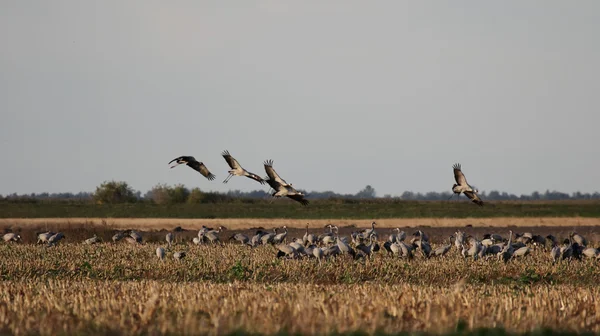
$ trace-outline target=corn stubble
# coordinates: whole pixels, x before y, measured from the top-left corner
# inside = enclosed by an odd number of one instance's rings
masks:
[[[161,262],[155,255],[157,244],[132,245],[104,243],[96,245],[66,244],[50,248],[23,244],[0,244],[0,332],[15,334],[97,333],[150,334],[162,333],[221,334],[239,330],[264,333],[284,331],[311,334],[360,330],[368,332],[382,331],[387,332],[410,331],[442,332],[451,330],[462,320],[469,328],[502,327],[512,331],[525,331],[543,327],[565,330],[600,332],[600,289],[597,285],[600,272],[600,263],[595,260],[564,262],[553,265],[547,253],[536,251],[522,260],[513,260],[506,264],[494,260],[464,261],[454,249],[443,259],[425,259],[418,257],[410,261],[389,257],[382,253],[375,255],[372,260],[356,261],[343,257],[319,263],[314,259],[300,260],[275,259],[275,247],[265,246],[253,249],[240,245],[208,246],[175,245]],[[173,251],[186,250],[187,256],[181,261],[173,260]]]

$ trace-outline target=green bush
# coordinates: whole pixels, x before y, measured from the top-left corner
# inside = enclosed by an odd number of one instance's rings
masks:
[[[193,188],[190,192],[187,199],[187,203],[192,204],[194,204],[203,203],[205,196],[203,192],[198,188]]]
[[[188,200],[190,193],[190,192],[184,185],[180,184],[179,184],[169,189],[170,203],[178,203],[176,204],[184,203]]]
[[[107,204],[126,203],[133,203],[137,201],[136,195],[134,191],[126,182],[118,181],[106,181],[97,187],[93,197],[96,202],[102,204],[109,203]]]

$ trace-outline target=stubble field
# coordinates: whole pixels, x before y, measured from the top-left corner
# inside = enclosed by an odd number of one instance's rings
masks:
[[[234,226],[232,222],[219,236],[225,244],[193,245],[190,241],[197,233],[197,224],[177,222],[163,228],[183,227],[175,233],[175,244],[168,249],[158,220],[147,231],[141,230],[144,244],[112,243],[110,238],[116,230],[131,225],[90,220],[86,223],[71,219],[67,222],[20,222],[16,220],[1,223],[1,228],[20,232],[24,240],[19,243],[1,243],[0,251],[0,333],[21,334],[225,334],[237,332],[317,334],[360,331],[370,333],[424,332],[440,333],[481,328],[500,328],[512,332],[525,332],[544,328],[575,332],[600,332],[600,260],[567,260],[554,264],[548,252],[542,248],[534,249],[530,255],[504,263],[493,256],[481,260],[464,259],[454,247],[442,258],[425,258],[417,252],[412,260],[389,256],[383,249],[370,258],[355,260],[346,255],[321,261],[307,258],[296,260],[275,257],[277,248],[269,245],[252,248],[226,240],[235,232],[253,233],[260,223]],[[593,224],[574,226],[579,219],[561,219],[563,226],[534,223],[528,227],[502,227],[499,222],[480,225],[463,221],[464,225],[439,227],[408,225],[400,227],[409,234],[420,228],[428,234],[434,248],[448,243],[448,236],[459,229],[481,239],[484,233],[499,233],[506,237],[509,230],[566,238],[572,230],[582,234],[589,240],[588,246],[599,247],[600,235]],[[66,239],[53,247],[35,244],[35,233],[48,229],[65,232]],[[331,220],[340,226],[340,236],[348,236],[359,227],[366,228],[371,221],[346,222]],[[81,242],[94,234],[100,236],[105,242],[87,246]],[[160,261],[154,252],[159,245],[167,248],[166,258]],[[288,232],[288,239],[303,236],[304,229],[296,228]],[[325,223],[312,223],[311,233],[323,233]],[[380,243],[387,238],[390,227],[379,227]],[[186,251],[186,257],[178,262],[172,257],[175,251]],[[269,228],[283,223],[263,223],[262,227]]]

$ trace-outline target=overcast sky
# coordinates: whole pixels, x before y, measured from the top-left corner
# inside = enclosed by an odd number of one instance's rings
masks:
[[[207,190],[253,190],[262,187],[250,179],[238,177],[223,185],[228,168],[220,153],[227,148],[245,168],[264,177],[263,160],[272,158],[277,172],[300,189],[354,193],[369,184],[382,194],[400,195],[403,191],[449,191],[453,183],[452,164],[459,161],[469,182],[484,191],[499,190],[518,194],[549,190],[593,192],[600,190],[600,1],[154,1],[40,1],[8,0],[0,2],[0,194],[42,192],[92,191],[105,180],[126,180],[133,188],[144,192],[158,183],[182,184]],[[191,155],[205,163],[218,179],[209,181],[186,166],[169,169],[168,162],[179,155]]]

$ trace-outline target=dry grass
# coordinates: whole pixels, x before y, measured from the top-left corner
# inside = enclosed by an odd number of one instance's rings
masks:
[[[271,228],[285,225],[291,228],[304,228],[308,222],[310,228],[321,228],[329,223],[341,226],[355,225],[357,227],[370,227],[371,220],[346,220],[342,219],[320,220],[274,219],[249,218],[245,219],[186,219],[164,218],[8,218],[0,220],[0,226],[25,226],[30,225],[40,227],[45,226],[49,229],[57,225],[85,224],[92,226],[102,226],[117,229],[136,229],[149,230],[172,229],[178,226],[198,230],[202,225],[213,226],[223,225],[231,230],[240,230],[258,227]],[[373,219],[382,227],[462,227],[469,225],[476,227],[507,227],[514,226],[519,227],[523,226],[527,227],[546,226],[551,227],[600,226],[600,218],[576,217],[500,217],[498,218],[419,218]]]
[[[454,248],[444,259],[425,259],[418,254],[413,260],[394,258],[378,252],[371,260],[354,260],[344,256],[319,263],[314,259],[291,260],[275,258],[276,248],[272,246],[248,247],[235,244],[200,246],[189,244],[189,235],[196,235],[196,231],[176,233],[176,243],[163,261],[156,258],[155,251],[160,244],[148,238],[151,233],[144,233],[144,245],[130,245],[124,242],[85,245],[73,237],[80,231],[89,234],[80,224],[69,224],[66,241],[54,247],[29,244],[0,243],[0,334],[114,334],[222,334],[241,330],[268,334],[283,331],[308,334],[361,330],[372,333],[376,331],[392,332],[411,331],[443,332],[452,330],[461,319],[470,328],[501,326],[511,331],[527,331],[542,327],[564,330],[600,332],[600,306],[598,280],[600,265],[598,260],[569,261],[553,264],[548,253],[540,249],[521,260],[512,260],[506,264],[494,258],[475,261],[462,259]],[[430,229],[426,230],[432,239],[434,248],[440,245],[449,228]],[[175,251],[187,251],[186,259],[177,262],[172,256]],[[590,229],[585,236],[596,245],[599,237]],[[164,240],[162,232],[152,234]],[[488,228],[472,228],[474,233]],[[232,232],[226,232],[220,237],[225,238]]]
[[[41,283],[36,281],[0,282],[0,328],[5,332],[18,335],[33,333],[47,335],[62,333],[108,333],[116,331],[125,334],[203,334],[218,335],[242,329],[250,332],[273,333],[285,330],[292,333],[317,334],[336,331],[343,332],[358,330],[373,332],[423,331],[438,332],[452,330],[459,320],[464,320],[469,328],[502,326],[512,331],[525,331],[537,327],[547,327],[577,331],[600,331],[600,287],[582,288],[568,285],[560,286],[539,286],[515,290],[508,286],[427,287],[403,284],[391,285],[366,284],[352,285],[275,284],[271,285],[238,283],[228,284],[196,283],[167,283],[156,281],[122,282],[104,282],[67,280],[51,281]]]

